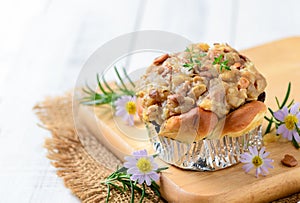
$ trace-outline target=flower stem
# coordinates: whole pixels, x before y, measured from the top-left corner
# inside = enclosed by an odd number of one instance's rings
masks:
[[[110,185],[108,184],[107,186],[108,190],[106,199],[106,203],[108,203],[110,196]]]
[[[299,149],[300,147],[298,143],[293,136],[292,141],[292,142],[296,149]]]
[[[132,181],[133,180],[130,180],[131,190],[131,198],[130,203],[134,203],[134,187]]]
[[[145,196],[145,183],[141,184],[143,185],[142,195],[141,196],[140,203],[142,203]]]

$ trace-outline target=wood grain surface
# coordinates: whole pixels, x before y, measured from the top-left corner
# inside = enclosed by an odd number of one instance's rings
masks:
[[[280,161],[286,153],[293,154],[300,161],[300,151],[295,149],[290,142],[286,143],[279,142],[267,144],[267,150],[271,153],[270,158],[274,159],[274,168],[269,175],[265,177],[255,178],[253,170],[251,174],[245,174],[242,169],[242,163],[227,169],[214,172],[198,172],[182,170],[172,166],[167,171],[162,173],[160,181],[162,196],[171,202],[261,202],[274,200],[300,191],[300,166],[289,168],[282,165]],[[252,60],[267,79],[268,83],[266,104],[275,109],[275,95],[283,99],[289,81],[292,81],[292,92],[291,97],[300,102],[299,88],[300,66],[300,37],[295,37],[277,41],[247,50],[241,51]],[[146,139],[144,134],[139,132],[146,131],[141,126],[138,131],[133,133],[140,139],[136,141],[127,135],[126,130],[120,131],[121,122],[115,119],[110,108],[104,106],[102,107],[81,107],[81,116],[83,120],[93,132],[109,149],[121,159],[135,150],[146,148],[151,151],[150,143]]]

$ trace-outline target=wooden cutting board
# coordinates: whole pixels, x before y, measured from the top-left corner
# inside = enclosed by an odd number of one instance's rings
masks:
[[[295,149],[290,143],[272,143],[267,145],[267,150],[271,153],[270,158],[274,159],[274,169],[270,169],[270,174],[265,177],[255,178],[253,170],[251,174],[245,174],[242,169],[242,163],[226,169],[213,172],[198,172],[182,170],[172,166],[166,171],[161,174],[160,184],[162,196],[170,202],[265,202],[273,200],[295,193],[300,192],[300,164],[293,168],[284,167],[280,162],[284,155],[288,153],[294,155],[300,163],[300,151]],[[277,106],[274,99],[275,95],[281,100],[284,98],[289,80],[292,82],[292,90],[291,97],[300,102],[300,37],[294,37],[273,42],[246,50],[240,51],[250,58],[267,79],[268,83],[266,104],[273,109]],[[152,152],[150,143],[147,140],[147,133],[141,123],[134,131],[125,128],[118,119],[113,117],[113,113],[109,107],[89,107],[81,106],[80,111],[80,116],[85,124],[102,143],[121,159],[126,155],[131,154],[132,151],[145,148]],[[126,131],[130,131],[133,137],[130,137]],[[160,164],[167,165],[161,161]]]

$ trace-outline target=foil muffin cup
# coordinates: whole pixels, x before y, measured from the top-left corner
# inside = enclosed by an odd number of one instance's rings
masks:
[[[147,126],[149,137],[155,151],[162,160],[168,163],[183,169],[199,171],[214,171],[226,168],[239,163],[241,154],[248,150],[248,146],[255,146],[259,148],[263,147],[262,130],[262,126],[260,125],[246,134],[236,137],[225,136],[218,140],[210,140],[206,139],[190,143],[185,143],[166,137],[157,135],[158,127],[150,123]]]

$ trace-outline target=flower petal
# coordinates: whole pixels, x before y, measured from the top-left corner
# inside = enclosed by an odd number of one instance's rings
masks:
[[[138,179],[138,183],[141,184],[145,181],[145,175],[141,175]]]
[[[258,177],[261,172],[261,168],[259,167],[257,167],[256,170],[256,177]]]
[[[159,180],[159,174],[155,172],[153,173],[148,174],[148,175],[152,180],[157,181]]]
[[[129,168],[127,171],[128,174],[131,174],[142,175],[142,174],[138,168],[136,167],[131,167],[133,168]]]
[[[284,114],[286,113],[282,110],[277,110],[279,111],[274,112],[274,114],[273,114],[276,119],[280,121],[284,121],[285,116],[289,113]]]
[[[149,176],[145,175],[145,180],[147,185],[150,186],[151,184],[151,180]]]
[[[293,135],[295,139],[299,144],[300,142],[300,137],[297,131],[295,129],[293,132]]]
[[[128,124],[131,126],[134,126],[134,119],[133,115],[129,115],[128,119],[126,120],[128,120]]]
[[[271,152],[265,152],[265,153],[260,156],[263,158],[263,159],[267,157],[270,153]]]
[[[115,115],[117,116],[121,116],[121,117],[127,114],[126,110],[121,108],[117,109],[116,110]]]
[[[125,162],[123,165],[124,167],[128,169],[136,166],[136,163],[130,162]]]
[[[264,166],[259,167],[261,168],[261,172],[264,176],[268,174],[269,172],[267,167],[263,165]]]
[[[245,171],[247,173],[253,168],[253,164],[251,163],[247,163],[249,164],[246,164],[242,167]]]
[[[143,156],[148,156],[147,151],[145,148],[144,150],[134,151],[133,154],[135,156],[140,156],[145,157]]]
[[[289,114],[289,111],[287,107],[285,105],[282,109],[282,110],[286,116],[287,115]]]
[[[137,162],[137,158],[132,156],[125,156],[124,158],[126,161],[134,163]]]
[[[293,105],[292,106],[290,109],[290,113],[294,115],[296,115],[299,111],[299,109],[300,103],[298,102]]]
[[[256,146],[254,148],[253,146],[253,151],[255,156],[256,156],[260,155],[258,154],[258,150]]]
[[[133,174],[130,178],[132,181],[136,181],[143,175],[137,175]]]
[[[293,131],[288,131],[288,135],[287,138],[290,142],[292,140],[293,136]]]
[[[271,163],[273,162],[273,160],[267,162],[265,159],[264,166],[265,166],[269,168],[273,168],[275,167],[270,164]]]
[[[262,157],[263,157],[263,155],[265,151],[265,147],[262,147],[259,152],[259,156]]]
[[[241,162],[244,163],[248,163],[252,161],[252,157],[254,156],[252,156],[248,153],[247,152],[242,154],[241,155]]]
[[[248,149],[251,155],[253,156],[254,154],[254,147],[250,146],[249,145]]]
[[[283,124],[279,126],[277,130],[277,134],[280,134],[285,138],[289,137],[288,136],[288,130],[284,124]]]

